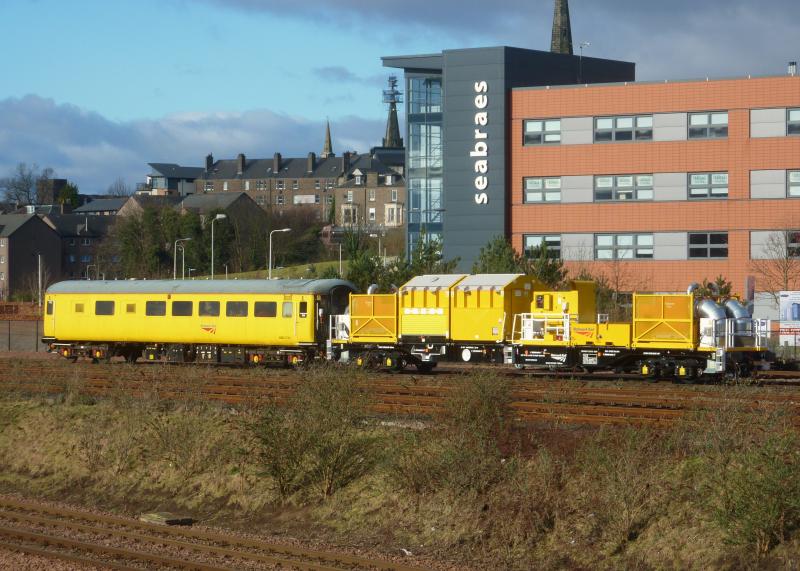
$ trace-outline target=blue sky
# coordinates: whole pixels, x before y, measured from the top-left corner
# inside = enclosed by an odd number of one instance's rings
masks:
[[[381,138],[387,113],[380,96],[390,71],[381,66],[380,56],[435,52],[449,48],[504,44],[537,49],[548,49],[553,0],[458,1],[454,0],[305,0],[301,2],[282,0],[2,0],[0,48],[4,62],[0,85],[0,178],[21,161],[55,168],[57,174],[77,182],[83,192],[100,193],[120,175],[131,185],[144,180],[148,162],[173,162],[199,166],[208,151],[223,159],[243,152],[249,156],[298,155],[321,149],[325,118],[331,118],[335,151],[366,150]],[[573,41],[590,41],[589,55],[636,61],[638,78],[649,79],[783,73],[788,59],[800,59],[800,4],[795,0],[719,0],[658,2],[638,0],[572,0]]]

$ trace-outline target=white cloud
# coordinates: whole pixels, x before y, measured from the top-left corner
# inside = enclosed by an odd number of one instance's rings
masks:
[[[13,98],[0,101],[0,177],[10,172],[19,161],[55,168],[57,175],[75,181],[83,193],[101,193],[120,175],[131,185],[143,181],[148,171],[147,162],[173,162],[188,166],[201,166],[207,153],[212,152],[216,158],[234,158],[240,151],[253,158],[271,157],[274,152],[280,152],[285,156],[304,156],[310,151],[321,151],[324,137],[324,121],[291,116],[266,110],[255,110],[244,112],[185,112],[154,120],[116,122],[69,104],[58,104],[50,99],[29,95],[20,99]],[[383,122],[349,116],[331,120],[335,151],[354,150],[365,151],[378,143],[383,131]]]

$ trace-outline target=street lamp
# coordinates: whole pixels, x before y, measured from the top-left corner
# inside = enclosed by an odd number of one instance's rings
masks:
[[[87,280],[90,280],[90,268],[93,267],[97,268],[97,265],[95,264],[88,264],[86,268],[86,274]]]
[[[272,264],[272,240],[273,234],[277,232],[281,233],[290,232],[292,228],[286,228],[273,230],[269,233],[269,250],[268,273],[268,279],[273,279],[271,278]]]
[[[192,238],[183,238],[175,240],[174,246],[174,254],[173,259],[174,263],[173,272],[173,280],[177,280],[177,249],[180,242],[190,241]],[[184,255],[185,257],[185,252]]]
[[[191,279],[191,275],[192,271],[195,271],[195,268],[188,268],[188,275],[189,279]]]
[[[185,278],[185,269],[186,271],[185,262],[185,244],[181,244],[177,247],[180,249],[182,256],[182,280],[186,279]]]
[[[386,263],[385,256],[382,255],[381,241],[382,235],[381,233],[374,233],[369,235],[370,237],[379,239],[378,240],[378,256],[381,257],[382,261],[382,266],[385,267]]]
[[[591,43],[587,41],[583,42],[580,42],[579,47],[580,52],[579,59],[578,83],[582,83],[582,55],[584,47],[590,47]]]
[[[214,222],[226,219],[227,215],[220,213],[215,216],[215,217],[211,222],[211,279],[214,280]]]

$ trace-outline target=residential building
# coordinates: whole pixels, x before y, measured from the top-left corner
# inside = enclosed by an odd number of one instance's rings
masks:
[[[73,213],[78,214],[82,214],[96,216],[112,216],[117,214],[124,204],[128,201],[129,197],[116,197],[112,198],[101,198],[89,200],[81,206],[73,209]]]
[[[40,264],[41,262],[42,288],[57,280],[61,274],[61,247],[59,235],[36,215],[20,214],[0,215],[0,300],[10,300],[18,296],[33,297],[37,293]]]
[[[172,163],[147,163],[151,168],[151,173],[147,175],[145,184],[137,186],[136,192],[154,195],[170,195],[185,196],[196,192],[196,181],[202,174],[204,169],[200,167],[185,167]]]
[[[59,234],[61,241],[61,266],[60,279],[97,279],[104,276],[111,277],[116,274],[115,268],[120,260],[114,258],[106,259],[101,255],[101,245],[108,236],[116,217],[110,216],[91,216],[87,214],[66,214],[54,213],[43,216],[42,220]]]

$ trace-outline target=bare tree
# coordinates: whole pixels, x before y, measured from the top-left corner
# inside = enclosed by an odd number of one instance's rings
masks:
[[[132,190],[125,181],[123,177],[119,177],[107,188],[107,193],[109,196],[122,197],[129,196],[132,194]]]
[[[38,203],[40,198],[40,189],[46,189],[49,181],[53,178],[55,173],[52,168],[40,169],[35,163],[29,167],[26,163],[22,162],[17,164],[11,175],[0,180],[0,190],[4,199],[17,205],[25,205]]]
[[[751,271],[755,274],[759,291],[769,293],[777,304],[779,304],[779,292],[782,291],[798,289],[800,285],[800,248],[793,246],[800,238],[800,233],[792,231],[783,230],[772,233],[764,246],[758,259],[751,260]]]

